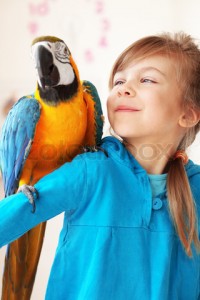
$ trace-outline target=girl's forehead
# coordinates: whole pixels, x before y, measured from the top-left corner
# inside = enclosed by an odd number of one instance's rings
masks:
[[[153,70],[163,72],[161,73],[168,72],[173,72],[175,63],[173,58],[162,55],[154,55],[148,57],[133,59],[128,61],[124,64],[123,64],[117,69],[115,75],[116,73],[127,72],[131,70],[134,71],[138,71]]]

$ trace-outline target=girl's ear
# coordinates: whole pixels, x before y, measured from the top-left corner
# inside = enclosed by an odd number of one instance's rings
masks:
[[[179,121],[179,125],[184,128],[190,128],[195,126],[200,120],[200,111],[198,111],[191,107],[187,107],[182,115],[180,116]]]

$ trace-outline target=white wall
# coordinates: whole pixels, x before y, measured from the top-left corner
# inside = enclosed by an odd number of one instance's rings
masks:
[[[175,31],[182,30],[200,39],[200,5],[198,0],[145,0],[141,1],[129,0],[45,0],[0,0],[0,93],[1,97],[0,106],[0,112],[6,101],[13,95],[18,98],[35,90],[36,79],[33,64],[30,58],[30,45],[33,38],[40,35],[56,35],[65,40],[71,50],[79,68],[81,78],[91,80],[98,88],[102,101],[105,114],[106,114],[105,106],[107,94],[107,82],[110,69],[117,55],[127,46],[135,40],[146,35],[159,33],[163,31]],[[48,222],[46,237],[32,299],[43,300],[49,271],[53,258],[59,232],[63,219],[59,216]],[[200,142],[198,138],[190,151],[190,156],[195,162],[200,163]],[[0,273],[2,270],[5,247],[0,253]],[[5,118],[1,113],[0,125]]]

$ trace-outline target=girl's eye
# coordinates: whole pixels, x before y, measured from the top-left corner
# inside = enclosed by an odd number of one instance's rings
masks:
[[[157,82],[153,80],[148,78],[143,78],[139,81],[142,83],[155,83]]]
[[[124,82],[121,80],[117,80],[114,82],[114,86],[118,85],[122,85]]]

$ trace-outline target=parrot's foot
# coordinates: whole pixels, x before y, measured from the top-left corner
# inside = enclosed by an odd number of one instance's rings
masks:
[[[83,152],[95,152],[102,151],[108,158],[108,154],[106,150],[98,146],[84,146],[83,148]]]
[[[24,184],[25,185],[20,186],[18,190],[18,194],[20,192],[24,193],[27,197],[29,201],[32,205],[33,208],[32,213],[35,213],[36,206],[35,201],[39,196],[38,192],[36,188],[32,186]]]

